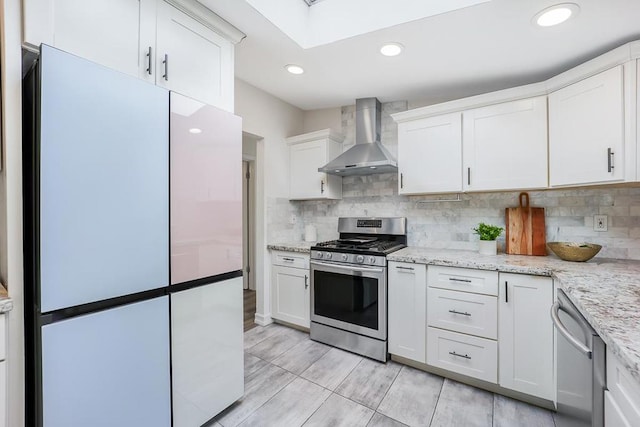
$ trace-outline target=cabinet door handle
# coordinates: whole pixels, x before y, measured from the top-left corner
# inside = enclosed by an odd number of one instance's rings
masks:
[[[505,303],[508,303],[508,283],[509,282],[505,281]]]
[[[164,81],[168,81],[168,54],[166,54],[164,55],[164,59],[162,62],[164,65],[164,73],[162,77],[166,80]]]
[[[414,271],[414,268],[412,267],[396,266],[396,269],[404,270],[409,271]]]
[[[449,353],[449,354],[454,356],[466,359],[471,360],[471,357],[466,354],[462,355],[463,354],[459,354],[454,351],[450,352]]]
[[[615,153],[612,150],[612,148],[608,148],[607,150],[608,168],[608,172],[611,173],[615,167],[613,163],[613,157]]]
[[[147,68],[146,70],[149,75],[152,75],[152,48],[153,47],[149,46],[147,54],[146,53],[147,59]]]
[[[402,190],[403,186],[403,173],[401,173],[400,176],[400,187]]]
[[[472,281],[468,279],[462,279],[450,277],[449,280],[449,281],[460,282],[467,283],[471,283]]]
[[[305,289],[309,288],[308,287],[308,277],[305,273]]]
[[[461,312],[454,310],[449,310],[448,309],[449,313],[461,315],[467,316],[471,316],[471,314],[467,312]]]
[[[467,173],[468,177],[468,185],[470,186],[471,181],[470,174],[471,173],[470,170],[472,168],[468,167]]]
[[[321,194],[325,193],[324,192],[324,180],[321,180]]]

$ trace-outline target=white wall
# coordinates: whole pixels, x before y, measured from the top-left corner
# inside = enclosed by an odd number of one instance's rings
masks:
[[[260,324],[270,323],[270,304],[268,296],[270,292],[270,265],[269,254],[266,248],[268,241],[268,225],[271,221],[269,206],[273,205],[277,199],[287,198],[289,185],[288,174],[288,147],[285,140],[287,137],[303,133],[304,119],[303,111],[241,80],[235,79],[235,113],[243,118],[243,131],[261,137],[257,145],[256,176],[256,274],[257,299],[256,304],[256,322]]]
[[[21,0],[0,0],[0,26],[2,33],[2,42],[0,60],[2,67],[2,170],[0,177],[0,243],[0,277],[6,286],[14,302],[14,308],[8,315],[8,348],[7,361],[8,383],[8,427],[24,427],[24,361],[23,296],[22,197],[21,84]]]
[[[306,133],[330,128],[334,131],[340,133],[342,130],[342,126],[341,107],[332,108],[304,111],[304,123],[303,132]]]

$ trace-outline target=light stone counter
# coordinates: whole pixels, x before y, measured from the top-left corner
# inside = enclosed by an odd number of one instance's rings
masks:
[[[13,306],[13,302],[11,298],[8,297],[8,295],[7,291],[1,283],[0,286],[0,314],[5,313],[12,310]]]
[[[635,261],[595,258],[585,263],[563,261],[554,256],[526,256],[510,255],[484,256],[475,252],[413,247],[409,247],[388,255],[388,260],[393,261],[500,271],[553,277],[556,283],[567,295],[602,338],[606,344],[618,357],[634,377],[640,382],[640,262]]]
[[[317,242],[296,241],[298,242],[290,242],[274,243],[267,245],[267,248],[271,250],[275,250],[291,252],[304,253],[310,253],[310,247],[316,244]]]

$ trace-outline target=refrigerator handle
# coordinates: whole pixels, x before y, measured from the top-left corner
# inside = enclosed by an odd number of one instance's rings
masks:
[[[562,323],[559,317],[559,311],[561,307],[559,302],[555,302],[551,309],[551,318],[554,325],[558,332],[563,336],[577,349],[586,355],[590,360],[592,357],[592,351],[588,347],[571,335],[569,331]]]
[[[164,65],[164,73],[162,77],[166,80],[164,81],[168,81],[168,54],[166,54],[164,55],[164,59],[162,62]]]
[[[149,75],[152,75],[152,48],[150,45],[148,48],[148,51],[146,55],[148,59],[148,65],[146,70]]]

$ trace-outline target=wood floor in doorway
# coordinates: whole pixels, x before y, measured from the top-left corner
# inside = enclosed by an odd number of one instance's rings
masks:
[[[245,332],[251,329],[257,325],[254,323],[256,308],[256,291],[250,290],[243,290],[244,301],[243,299],[244,317],[244,330]]]

